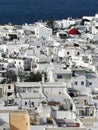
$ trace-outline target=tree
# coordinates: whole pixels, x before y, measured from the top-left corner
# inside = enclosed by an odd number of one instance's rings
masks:
[[[11,70],[8,70],[6,74],[7,83],[10,83],[18,81],[17,80],[17,76],[15,72],[16,71]]]
[[[47,78],[47,73],[45,72],[41,72],[37,71],[36,73],[32,72],[29,72],[31,73],[27,76],[25,81],[28,82],[37,82],[42,81],[42,74],[46,75],[45,76],[45,81]]]
[[[2,79],[0,83],[1,84],[5,84],[6,83],[6,79]]]
[[[55,25],[55,19],[52,17],[48,19],[46,23],[48,27],[54,29]]]

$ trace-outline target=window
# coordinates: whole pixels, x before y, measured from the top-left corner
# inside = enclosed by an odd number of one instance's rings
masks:
[[[8,89],[11,89],[11,86],[8,86]]]
[[[31,92],[31,88],[28,88],[28,92]]]
[[[62,75],[57,75],[57,79],[62,79]]]
[[[38,90],[33,90],[34,93],[38,93]]]
[[[92,82],[89,82],[89,85],[92,85]]]
[[[78,82],[76,81],[75,80],[74,85],[78,85]]]
[[[29,107],[31,107],[31,102],[30,99],[28,105],[29,103]]]
[[[78,51],[77,53],[78,57],[80,54]]]
[[[27,102],[25,102],[25,105],[27,105]]]
[[[26,92],[26,88],[23,88],[23,92]]]
[[[67,52],[67,55],[69,55],[69,52]]]
[[[72,77],[75,77],[76,75],[74,69],[72,72]]]
[[[8,91],[7,96],[11,96],[12,94],[13,93],[9,92]]]
[[[34,106],[34,102],[32,102],[32,106]]]
[[[84,85],[84,81],[81,81],[81,85]]]
[[[21,64],[21,62],[18,63]]]

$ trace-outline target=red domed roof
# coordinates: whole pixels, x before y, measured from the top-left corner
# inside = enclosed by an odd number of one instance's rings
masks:
[[[74,35],[79,35],[80,33],[77,29],[73,28],[67,32],[69,33],[67,34]]]

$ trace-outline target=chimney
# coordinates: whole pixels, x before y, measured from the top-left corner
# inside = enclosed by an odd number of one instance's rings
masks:
[[[45,82],[45,76],[42,72],[42,84],[46,83]]]
[[[54,74],[52,73],[54,73],[52,68],[50,71],[50,82],[54,82]]]
[[[18,75],[17,76],[17,83],[21,82],[20,81],[20,79]]]

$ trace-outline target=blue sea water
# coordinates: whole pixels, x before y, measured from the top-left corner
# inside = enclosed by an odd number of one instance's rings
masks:
[[[96,14],[97,12],[98,14],[98,0],[0,0],[0,24],[4,24],[9,23],[17,24],[32,23],[39,20],[46,20],[51,17],[54,17],[56,19],[61,19],[69,17],[78,18],[80,18],[85,15],[87,16],[91,16]]]

